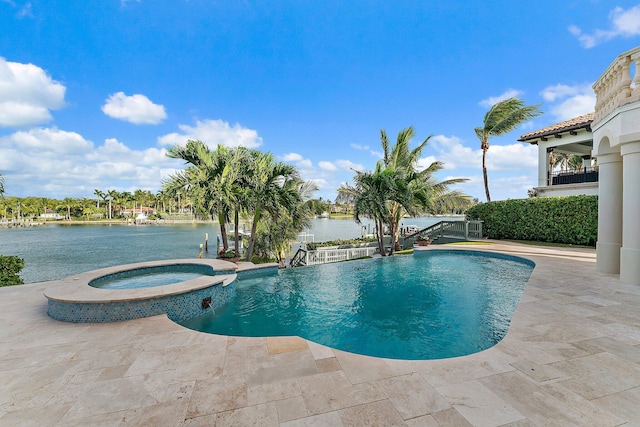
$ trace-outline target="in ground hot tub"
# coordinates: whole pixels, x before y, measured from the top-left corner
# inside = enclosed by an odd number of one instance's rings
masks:
[[[48,315],[57,320],[80,323],[85,322],[112,322],[165,314],[174,321],[182,321],[223,305],[236,295],[234,286],[229,286],[236,278],[237,264],[215,259],[196,259],[194,260],[174,260],[149,262],[112,267],[87,272],[54,282],[44,291],[48,301]],[[152,277],[162,277],[164,282],[149,286],[137,286],[141,283],[149,283]],[[132,281],[135,285],[128,288],[117,287]],[[184,273],[195,274],[192,277],[179,276]],[[113,288],[107,288],[101,285],[117,285]]]
[[[145,288],[168,285],[183,282],[203,276],[213,276],[219,273],[212,266],[199,264],[184,264],[170,264],[146,267],[140,267],[129,270],[125,270],[99,277],[90,281],[89,286],[101,289],[132,289]]]

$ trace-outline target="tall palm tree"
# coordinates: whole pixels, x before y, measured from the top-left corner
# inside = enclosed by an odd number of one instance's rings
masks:
[[[230,216],[236,201],[234,192],[237,191],[237,173],[239,166],[233,161],[237,160],[232,151],[226,147],[219,145],[215,151],[211,151],[204,142],[189,140],[185,146],[175,145],[167,150],[167,157],[183,159],[189,165],[186,169],[179,171],[164,182],[165,192],[174,193],[185,190],[194,198],[200,209],[213,216],[217,216],[220,225],[223,251],[227,251],[229,246],[226,226],[230,221]]]
[[[528,106],[520,98],[513,97],[508,99],[500,101],[493,105],[488,112],[484,115],[483,126],[475,128],[475,132],[481,143],[482,155],[482,166],[485,190],[487,201],[491,201],[490,197],[486,164],[486,153],[489,148],[489,139],[493,136],[501,136],[510,132],[523,123],[543,113],[539,109],[539,104]]]
[[[317,190],[317,186],[311,181],[304,181],[288,180],[283,184],[291,188],[289,189],[298,193],[299,202],[287,209],[280,205],[276,215],[267,215],[258,223],[256,240],[253,253],[262,257],[269,258],[274,258],[279,264],[284,265],[284,261],[291,241],[295,240],[297,235],[302,229],[310,227],[310,220],[313,214],[308,203],[313,193]]]
[[[96,208],[99,209],[100,205],[100,200],[104,198],[105,193],[98,189],[95,189],[93,194],[97,196],[97,201]]]
[[[3,175],[1,173],[0,176],[0,197],[3,197],[5,193],[5,179]]]
[[[288,185],[288,181],[294,181],[298,183],[301,181],[298,172],[294,166],[280,162],[276,162],[274,156],[270,153],[265,153],[255,150],[250,150],[251,157],[246,176],[248,180],[247,184],[246,205],[247,211],[252,214],[252,226],[250,239],[246,254],[246,260],[250,261],[253,251],[257,234],[257,227],[264,212],[268,212],[273,218],[277,217],[278,209],[281,207],[288,211],[292,210],[300,201],[299,194],[294,185]]]

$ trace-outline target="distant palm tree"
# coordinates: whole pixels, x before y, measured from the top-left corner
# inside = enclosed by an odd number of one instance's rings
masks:
[[[108,192],[107,190],[107,195],[109,203],[109,209],[108,218],[111,219],[113,218],[113,208],[117,198],[119,197],[119,192],[116,190],[109,190]]]
[[[489,139],[493,136],[501,136],[510,132],[523,123],[533,118],[542,114],[538,105],[527,106],[523,101],[515,97],[500,101],[493,105],[489,111],[485,114],[482,126],[475,128],[475,133],[481,142],[482,156],[482,166],[485,190],[487,201],[491,201],[490,197],[486,164],[486,153],[489,148]]]
[[[1,173],[0,176],[0,197],[3,197],[5,192],[5,186],[4,188],[5,179],[3,175]]]
[[[104,193],[98,189],[95,189],[93,195],[94,193],[97,197],[97,201],[96,208],[99,209],[100,207],[100,200],[104,198],[105,197],[105,193]]]

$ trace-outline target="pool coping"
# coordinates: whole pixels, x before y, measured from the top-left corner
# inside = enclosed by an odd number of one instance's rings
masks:
[[[173,259],[166,260],[142,262],[103,268],[77,274],[58,281],[55,285],[45,289],[44,295],[48,300],[67,303],[103,303],[136,301],[180,294],[208,287],[216,284],[229,285],[236,277],[237,265],[233,263],[216,259]],[[173,284],[146,288],[126,289],[103,289],[89,285],[90,282],[104,276],[130,270],[171,265],[187,265],[189,264],[205,265],[212,268],[217,274],[210,276],[204,276]]]

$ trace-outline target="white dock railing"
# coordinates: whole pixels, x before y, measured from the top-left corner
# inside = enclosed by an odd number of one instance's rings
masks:
[[[307,251],[304,263],[306,265],[313,265],[338,262],[356,259],[374,255],[377,251],[377,247],[364,247],[339,249],[338,247],[327,247],[325,248],[319,248],[314,251]]]

